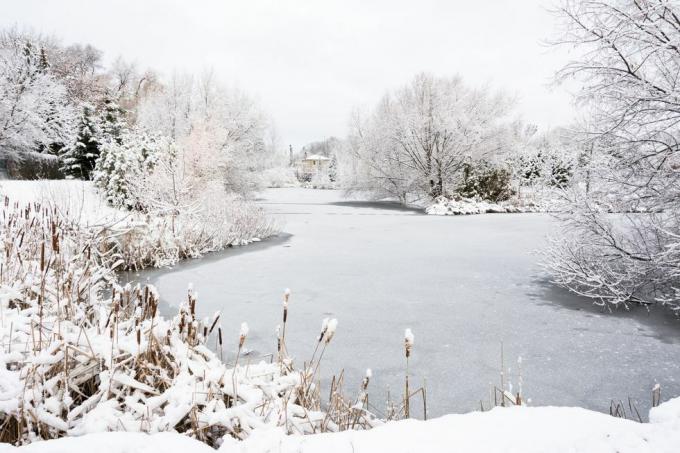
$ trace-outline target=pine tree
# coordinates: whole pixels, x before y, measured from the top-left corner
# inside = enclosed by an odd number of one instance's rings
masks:
[[[62,169],[68,178],[83,179],[89,180],[92,176],[92,172],[100,155],[100,149],[101,143],[99,139],[101,132],[96,120],[93,107],[88,104],[84,104],[77,128],[77,135],[75,141],[70,145],[66,149],[62,156],[63,165]]]
[[[114,142],[118,144],[122,144],[122,136],[127,127],[125,120],[125,110],[121,108],[113,98],[109,96],[104,102],[104,106],[101,118],[101,122],[102,142]]]

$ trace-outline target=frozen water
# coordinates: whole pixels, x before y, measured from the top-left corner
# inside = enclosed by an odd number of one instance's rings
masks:
[[[311,357],[323,317],[338,318],[339,328],[325,355],[321,369],[325,378],[345,368],[347,392],[356,393],[368,367],[374,370],[369,389],[370,402],[383,409],[387,386],[395,396],[403,393],[404,355],[404,330],[410,327],[417,338],[411,357],[412,389],[426,381],[429,416],[477,409],[482,399],[488,404],[490,383],[499,384],[500,344],[504,345],[506,376],[518,389],[518,356],[522,357],[522,389],[533,405],[576,405],[607,412],[611,399],[635,399],[644,418],[650,404],[652,386],[660,382],[664,399],[680,394],[680,322],[662,310],[604,313],[590,303],[551,286],[537,264],[539,257],[532,253],[541,248],[555,221],[543,214],[495,214],[460,217],[428,216],[396,205],[343,200],[338,192],[297,189],[275,189],[264,192],[258,202],[285,222],[281,237],[183,263],[171,270],[149,271],[136,277],[155,282],[168,305],[175,306],[186,298],[187,282],[193,282],[199,297],[197,309],[201,318],[223,309],[222,323],[230,357],[236,353],[241,322],[247,321],[251,328],[244,346],[254,350],[249,360],[276,350],[275,326],[281,323],[283,290],[292,288],[286,341],[299,366]],[[420,406],[414,401],[410,406],[415,413]]]

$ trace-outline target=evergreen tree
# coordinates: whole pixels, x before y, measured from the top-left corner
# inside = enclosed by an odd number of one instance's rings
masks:
[[[125,119],[125,112],[112,97],[108,96],[104,102],[104,106],[101,118],[101,122],[102,142],[114,142],[118,144],[122,144],[122,136],[127,127]]]
[[[84,179],[89,180],[92,176],[92,172],[100,155],[100,147],[101,143],[99,139],[101,132],[96,120],[93,107],[88,104],[84,104],[77,128],[77,134],[74,142],[68,146],[62,156],[63,165],[62,169],[68,178]]]

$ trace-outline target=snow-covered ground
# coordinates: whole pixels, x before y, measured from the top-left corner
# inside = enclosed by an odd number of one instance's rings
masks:
[[[93,185],[89,182],[78,180],[47,180],[35,181],[1,180],[0,185],[0,198],[9,197],[12,202],[22,204],[38,202],[44,205],[54,206],[64,212],[68,212],[68,217],[79,222],[84,226],[95,226],[107,224],[118,221],[133,221],[132,217],[129,212],[119,210],[111,207],[105,201],[94,189]]]
[[[240,321],[247,320],[251,328],[248,347],[254,350],[250,357],[271,353],[276,347],[274,328],[280,321],[280,292],[285,286],[293,289],[289,319],[290,349],[298,363],[309,360],[322,318],[332,316],[340,320],[336,337],[323,358],[322,373],[327,377],[344,369],[347,389],[358,389],[366,367],[375,371],[370,387],[372,403],[383,409],[388,385],[396,395],[402,390],[404,370],[403,331],[410,326],[417,337],[411,361],[412,386],[426,383],[430,416],[478,409],[482,399],[488,407],[490,384],[499,382],[501,340],[514,389],[518,389],[518,356],[522,357],[523,391],[533,405],[580,406],[608,413],[611,399],[626,401],[629,395],[636,402],[644,419],[651,402],[650,390],[660,382],[664,399],[680,395],[680,324],[662,311],[602,313],[588,302],[551,286],[536,264],[539,259],[533,252],[543,246],[543,237],[554,225],[549,214],[517,214],[452,217],[425,216],[422,211],[401,209],[397,206],[344,200],[337,191],[281,189],[266,191],[258,203],[285,220],[285,233],[276,239],[182,263],[172,270],[154,271],[140,275],[142,279],[151,278],[167,302],[175,306],[185,299],[187,284],[192,281],[199,294],[198,308],[205,317],[222,308],[229,320],[224,328],[236,336]],[[420,417],[420,404],[414,402],[412,411]]]
[[[258,429],[244,442],[226,441],[218,451],[222,453],[409,453],[413,452],[446,453],[457,451],[468,453],[486,452],[559,453],[677,453],[680,443],[680,399],[676,399],[652,410],[651,423],[642,424],[578,408],[559,407],[521,408],[496,408],[486,413],[476,412],[460,415],[450,415],[428,421],[408,420],[390,423],[369,431],[348,431],[340,433],[299,436],[286,436],[278,429]],[[84,453],[94,451],[98,453],[209,453],[216,450],[180,434],[162,433],[152,435],[120,433],[100,433],[36,443],[23,447],[0,446],[1,453]]]

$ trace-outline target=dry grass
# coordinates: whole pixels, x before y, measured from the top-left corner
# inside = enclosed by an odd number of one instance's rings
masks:
[[[247,327],[233,343],[239,352],[233,365],[222,361],[224,342],[219,315],[208,321],[197,318],[197,299],[191,290],[174,319],[166,320],[158,315],[159,296],[152,286],[117,286],[114,270],[121,265],[121,253],[104,230],[83,229],[55,210],[36,204],[20,206],[5,199],[0,223],[0,346],[2,350],[0,375],[0,441],[18,444],[94,431],[120,430],[149,432],[175,430],[217,447],[225,434],[241,440],[259,426],[283,426],[288,433],[312,433],[350,429],[367,429],[381,423],[368,409],[368,378],[363,381],[358,397],[344,396],[344,374],[334,379],[327,400],[323,398],[318,376],[319,365],[332,338],[336,323],[329,323],[316,344],[321,353],[297,372],[285,348],[286,307],[276,362],[242,363],[240,352],[247,340]],[[215,343],[218,354],[208,347]]]

